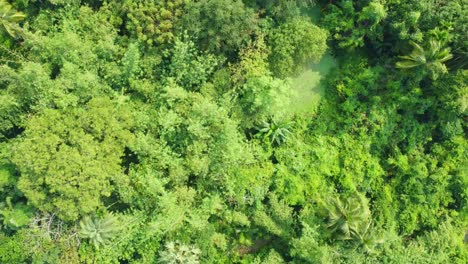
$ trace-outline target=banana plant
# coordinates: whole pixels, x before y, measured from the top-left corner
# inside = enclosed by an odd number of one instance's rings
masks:
[[[291,128],[292,124],[290,122],[286,122],[282,121],[279,122],[275,120],[271,120],[270,122],[264,121],[262,121],[260,125],[257,128],[258,131],[260,136],[266,139],[269,139],[270,144],[274,145],[272,144],[280,145],[285,142],[286,142],[290,135],[292,135]]]
[[[22,30],[19,26],[18,23],[24,20],[25,16],[26,17],[24,13],[14,10],[12,6],[7,2],[4,0],[0,0],[0,23],[6,32],[11,36],[15,38],[19,38]]]

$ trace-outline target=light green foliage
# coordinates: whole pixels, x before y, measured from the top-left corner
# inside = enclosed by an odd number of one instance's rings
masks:
[[[193,209],[195,192],[193,189],[184,188],[180,188],[173,192],[163,195],[159,199],[159,210],[160,214],[150,223],[150,225],[153,235],[161,237],[166,234],[172,234],[176,233],[182,229],[185,222],[189,220],[190,214],[190,210]]]
[[[120,47],[116,45],[114,40],[117,35],[117,32],[101,13],[94,12],[90,7],[83,6],[73,12],[69,9],[63,10],[59,13],[51,15],[45,12],[40,14],[34,22],[35,26],[40,33],[29,38],[26,38],[24,44],[32,50],[28,55],[31,60],[47,64],[53,69],[58,68],[58,71],[65,62],[69,62],[78,66],[81,70],[93,73],[97,73],[98,69],[105,71],[114,65],[110,62],[115,59]],[[58,24],[52,27],[54,16],[68,18],[60,20]]]
[[[244,205],[251,205],[260,200],[264,199],[268,192],[268,190],[274,171],[274,167],[267,159],[268,152],[264,152],[259,146],[249,146],[245,151],[245,156],[248,157],[245,163],[240,166],[228,177],[225,184],[230,202],[235,204]],[[237,213],[233,215],[233,219],[237,219],[241,225],[248,225],[248,221],[242,217],[243,214],[238,215]]]
[[[468,70],[460,70],[454,75],[444,75],[435,82],[431,89],[434,94],[440,101],[440,106],[436,110],[441,117],[441,126],[445,125],[447,121],[457,123],[458,118],[468,115],[468,86],[467,82],[468,78]],[[461,134],[459,129],[457,133],[446,133],[446,135],[449,139],[452,135]],[[462,123],[460,119],[460,126]]]
[[[19,26],[18,23],[24,20],[26,16],[25,15],[24,13],[16,11],[6,0],[0,0],[0,24],[2,25],[1,30],[5,30],[11,37],[18,38],[21,34],[22,30]]]
[[[0,190],[2,193],[2,198],[6,198],[3,194],[6,196],[8,193],[8,189],[15,185],[16,181],[15,180],[15,170],[14,165],[13,167],[11,163],[5,161],[4,155],[8,155],[1,145],[0,146]]]
[[[5,138],[15,127],[20,122],[20,118],[21,114],[20,105],[17,101],[16,98],[10,95],[3,95],[0,91],[0,140]]]
[[[237,105],[233,106],[245,121],[248,121],[243,124],[246,128],[254,126],[263,120],[266,120],[273,117],[281,119],[290,113],[284,110],[290,107],[292,100],[296,96],[295,91],[291,89],[291,80],[287,79],[284,80],[273,77],[268,68],[268,56],[270,52],[268,47],[264,41],[263,36],[261,36],[254,42],[250,43],[247,47],[240,51],[240,62],[231,66],[232,76],[236,89],[227,93],[233,97],[237,97]]]
[[[399,57],[403,60],[396,63],[396,67],[399,68],[405,69],[418,67],[423,68],[423,74],[429,73],[432,79],[437,79],[439,75],[447,73],[447,69],[444,63],[452,58],[452,54],[450,54],[450,49],[442,47],[442,43],[432,38],[429,42],[429,46],[425,49],[418,44],[414,42],[410,42],[411,46],[413,47],[413,51],[409,55],[401,56]]]
[[[303,205],[309,199],[316,199],[318,194],[326,189],[324,185],[324,177],[327,172],[321,170],[322,166],[314,162],[311,158],[312,151],[311,146],[304,137],[304,134],[307,134],[307,127],[304,127],[303,120],[295,120],[294,135],[288,139],[287,143],[274,148],[274,159],[278,162],[275,165],[275,172],[273,178],[273,185],[278,194],[282,198],[292,205]],[[333,164],[332,160],[328,165]]]
[[[394,1],[388,3],[389,9],[394,12],[389,12],[389,30],[397,37],[402,40],[422,41],[423,36],[421,26],[425,26],[427,25],[424,21],[426,16],[433,12],[429,12],[424,7],[424,3],[420,1],[415,1],[411,0],[403,3],[398,3]]]
[[[355,98],[362,95],[367,96],[370,92],[371,87],[373,87],[380,76],[381,70],[380,68],[372,68],[368,66],[368,62],[364,60],[360,60],[356,61],[353,61],[348,64],[344,65],[339,74],[343,74],[337,78],[339,80],[333,85],[336,85],[336,90],[341,97],[348,98]],[[342,107],[351,112],[354,110],[347,108],[350,107],[355,107],[358,105],[354,104],[348,105],[348,103],[344,103]],[[350,78],[350,76],[354,76],[354,78]]]
[[[376,25],[380,23],[386,16],[386,13],[385,8],[380,2],[376,1],[371,1],[368,5],[363,8],[359,15],[358,22],[365,23],[369,23],[371,29],[375,29]]]
[[[255,41],[250,43],[244,48],[239,51],[239,63],[231,66],[232,77],[237,84],[241,84],[245,82],[247,78],[252,77],[257,77],[269,74],[268,63],[268,56],[270,52],[269,48],[265,42],[263,35],[260,35]]]
[[[247,79],[240,92],[240,96],[239,101],[244,111],[245,119],[254,122],[266,119],[270,117],[277,118],[284,117],[286,113],[285,111],[291,103],[294,96],[293,91],[290,87],[290,79],[283,80],[275,78],[271,76],[262,76],[260,77],[255,77]]]
[[[272,48],[270,58],[270,68],[275,75],[282,77],[290,76],[292,74],[296,74],[299,70],[303,69],[306,64],[311,62],[318,63],[326,50],[326,41],[328,35],[326,31],[311,23],[308,19],[303,18],[299,18],[289,22],[288,22],[275,29],[273,29],[269,36],[268,41]]]
[[[158,261],[159,263],[170,264],[196,264],[200,263],[199,258],[200,250],[193,246],[183,244],[178,241],[174,242],[168,242],[165,246],[165,250],[161,251],[159,260]]]
[[[167,161],[170,169],[169,177],[177,185],[187,181],[189,174],[197,178],[197,184],[207,184],[213,187],[221,184],[234,168],[238,166],[245,157],[241,134],[236,130],[236,124],[232,119],[228,118],[226,109],[218,106],[208,98],[204,97],[200,93],[189,92],[178,86],[170,80],[161,97],[164,101],[156,111],[154,116],[157,126],[154,131],[160,139],[163,146],[167,146],[168,155],[173,155],[176,159]],[[159,160],[163,158],[159,152],[149,154],[157,157],[147,157],[151,159]],[[172,167],[177,162],[181,162],[178,166]],[[214,179],[209,175],[217,175]]]
[[[121,61],[122,65],[122,72],[121,76],[122,80],[122,85],[124,85],[128,83],[131,79],[133,79],[138,76],[138,75],[141,71],[140,66],[139,68],[140,58],[140,52],[137,44],[136,43],[132,43],[130,44],[129,44],[128,48],[123,57]],[[124,90],[125,86],[122,90],[123,92]]]
[[[0,261],[3,263],[25,263],[28,258],[28,254],[25,251],[25,246],[23,242],[23,237],[18,233],[11,237],[8,237],[0,233]]]
[[[263,208],[255,212],[253,217],[254,223],[264,228],[267,232],[282,238],[287,238],[291,235],[292,231],[292,209],[285,202],[278,199],[273,193],[268,196],[269,202],[270,203]]]
[[[448,142],[442,145],[438,144],[434,145],[430,153],[426,155],[411,153],[404,155],[399,154],[389,159],[389,163],[396,176],[393,187],[395,191],[396,196],[400,197],[400,212],[398,215],[401,224],[400,227],[404,233],[410,233],[425,226],[435,228],[444,216],[452,214],[450,207],[461,208],[460,202],[464,199],[448,190],[455,189],[463,193],[462,196],[466,195],[462,189],[466,188],[467,184],[465,180],[461,180],[466,177],[466,161],[463,161],[466,156],[466,142],[461,141],[457,138],[453,138],[451,142]],[[434,156],[438,156],[438,160],[434,160]],[[415,205],[414,201],[418,201]]]
[[[26,58],[20,55],[16,56],[22,63],[12,68],[4,64],[0,69],[2,76],[2,88],[7,88],[1,92],[2,101],[9,100],[7,104],[2,103],[0,115],[6,121],[2,123],[2,134],[25,126],[21,123],[25,120],[26,113],[34,113],[47,108],[57,108],[62,109],[85,104],[93,97],[101,95],[111,93],[109,85],[104,83],[103,79],[114,78],[111,73],[120,70],[107,60],[114,60],[118,49],[113,43],[116,32],[109,24],[102,21],[100,16],[87,7],[82,7],[77,12],[77,16],[60,22],[52,28],[50,20],[54,17],[47,14],[40,14],[34,23],[37,30],[42,33],[24,39],[23,48],[30,50]],[[72,15],[68,12],[59,12],[68,18]]]
[[[76,5],[80,3],[80,2],[84,2],[86,1],[78,0],[47,0],[47,2],[51,3],[53,5]],[[32,2],[39,1],[41,0],[30,0]]]
[[[270,264],[277,264],[286,263],[279,253],[272,249],[265,258],[260,261],[259,263]]]
[[[467,245],[464,237],[466,233],[463,226],[460,229],[456,224],[449,222],[441,222],[435,230],[428,232],[417,240],[417,243],[425,248],[426,254],[433,258],[434,262],[439,263],[448,262],[459,263],[463,263],[468,257]]]
[[[318,137],[313,141],[314,147],[311,151],[313,157],[311,160],[313,168],[313,175],[322,175],[332,180],[340,189],[352,191],[357,190],[359,187],[366,190],[379,184],[383,171],[377,158],[372,156],[370,152],[371,147],[370,142],[363,139],[359,139],[348,136],[343,136],[342,138]]]
[[[459,227],[450,222],[441,222],[435,230],[430,231],[414,240],[406,241],[402,240],[401,238],[395,239],[384,244],[386,250],[394,253],[386,255],[387,256],[381,260],[391,263],[445,263],[449,262],[454,263],[464,263],[467,257],[466,244],[464,244],[463,239],[465,232],[464,227]]]
[[[51,71],[38,63],[26,63],[15,73],[7,73],[6,78],[8,82],[8,86],[7,91],[13,99],[10,103],[5,105],[5,113],[13,114],[7,120],[21,119],[21,115],[26,111],[39,111],[44,108],[53,107],[63,109],[72,106],[82,105],[88,101],[93,96],[100,95],[104,91],[109,91],[108,87],[102,85],[97,76],[88,72],[83,72],[74,64],[66,62],[62,67],[60,75],[55,80],[50,79]]]
[[[105,98],[97,98],[90,101],[85,108],[78,108],[63,111],[57,110],[46,110],[33,118],[29,123],[23,138],[15,147],[12,159],[22,173],[18,185],[21,190],[33,205],[43,210],[56,212],[62,219],[75,220],[79,215],[91,213],[101,206],[101,198],[109,196],[112,190],[110,180],[118,181],[123,172],[120,166],[120,159],[123,154],[124,148],[131,136],[128,131],[128,124],[130,124],[130,116],[116,108],[113,102]]]
[[[79,223],[80,227],[79,233],[81,237],[87,239],[97,248],[104,245],[108,244],[115,235],[119,230],[119,225],[118,220],[113,214],[109,214],[103,217],[98,217],[96,216],[83,218]]]
[[[177,38],[174,43],[174,47],[172,51],[171,62],[169,66],[169,71],[168,75],[174,78],[175,82],[182,87],[191,90],[197,90],[201,85],[205,83],[213,72],[218,63],[218,62],[214,56],[209,54],[198,54],[194,44],[192,41],[183,41]]]
[[[110,239],[106,245],[100,245],[98,249],[91,243],[85,243],[88,239],[82,238],[79,250],[80,263],[90,263],[97,262],[104,263],[108,262],[112,263],[122,261],[134,259],[134,254],[138,254],[142,257],[139,260],[143,262],[155,263],[157,258],[156,252],[159,248],[159,240],[153,238],[147,223],[149,218],[147,214],[143,211],[133,209],[130,213],[128,210],[125,214],[117,213],[113,214],[114,222]],[[103,221],[108,213],[101,217],[95,216],[98,220]]]
[[[302,262],[307,263],[325,263],[329,262],[333,260],[333,256],[330,248],[326,245],[321,243],[320,239],[320,235],[317,231],[316,228],[312,227],[305,223],[303,223],[302,234],[300,238],[297,238],[291,241],[291,250],[290,248],[291,255],[298,259]]]
[[[302,114],[311,114],[316,112],[319,105],[322,97],[324,93],[324,87],[320,84],[323,79],[321,73],[311,70],[306,70],[292,80],[292,88],[295,92],[296,96],[293,100],[293,104],[291,106],[291,112]]]

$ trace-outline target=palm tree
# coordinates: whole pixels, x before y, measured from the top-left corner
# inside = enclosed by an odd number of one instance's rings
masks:
[[[360,228],[359,227],[366,223],[370,217],[370,212],[364,199],[361,195],[355,195],[346,199],[342,199],[337,197],[330,198],[326,204],[326,209],[328,213],[328,218],[327,229],[333,234],[335,238],[342,240],[347,240],[352,239],[355,233],[359,233]]]
[[[18,25],[18,23],[25,19],[25,14],[21,12],[18,12],[12,8],[12,7],[9,3],[4,0],[0,0],[0,23],[10,36],[17,38],[18,38],[21,31],[21,29]]]
[[[374,252],[374,250],[375,246],[384,242],[384,240],[375,230],[374,225],[372,220],[367,220],[369,221],[364,221],[359,223],[356,230],[353,230],[352,235],[352,240],[357,243],[357,245],[363,247],[366,252],[370,253]]]
[[[363,248],[366,252],[371,253],[376,245],[384,242],[382,240],[375,230],[366,198],[358,193],[345,199],[336,197],[330,198],[325,204],[325,208],[328,214],[327,228],[334,238],[340,240],[349,240],[358,246]]]
[[[107,244],[115,235],[118,230],[118,223],[116,218],[111,213],[105,217],[101,219],[96,217],[86,217],[80,221],[79,226],[80,224],[80,229],[79,233],[81,237],[89,239],[97,249],[101,245]]]
[[[396,63],[397,68],[407,69],[412,68],[421,67],[426,70],[429,70],[433,79],[437,79],[439,73],[446,73],[447,69],[444,63],[452,58],[452,55],[449,48],[443,48],[442,43],[439,41],[432,39],[429,41],[429,45],[427,49],[425,49],[420,45],[414,42],[410,41],[410,43],[413,47],[413,51],[409,55],[403,56],[398,56],[403,60]]]

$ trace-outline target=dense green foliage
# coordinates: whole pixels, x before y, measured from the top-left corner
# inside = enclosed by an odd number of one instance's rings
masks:
[[[467,229],[468,225],[468,89],[467,48],[468,2],[464,0],[344,0],[328,1],[292,0],[132,0],[116,1],[94,0],[0,0],[0,263],[434,263],[468,263]]]

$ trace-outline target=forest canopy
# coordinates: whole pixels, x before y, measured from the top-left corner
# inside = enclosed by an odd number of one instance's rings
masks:
[[[0,263],[182,263],[186,264],[209,263],[468,263],[468,37],[468,0],[159,0],[0,0]]]

